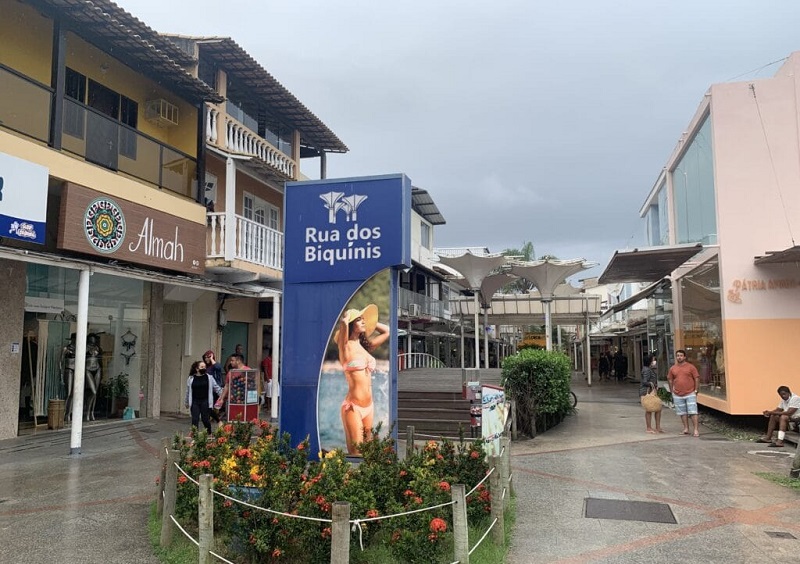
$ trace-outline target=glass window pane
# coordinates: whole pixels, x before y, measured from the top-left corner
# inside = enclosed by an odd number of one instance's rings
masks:
[[[671,174],[674,194],[677,243],[685,243],[700,242],[706,244],[713,244],[717,243],[713,161],[711,138],[711,120],[707,118],[689,144],[682,158]]]

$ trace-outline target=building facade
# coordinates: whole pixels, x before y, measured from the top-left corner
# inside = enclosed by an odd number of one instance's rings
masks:
[[[684,349],[701,376],[699,403],[730,414],[757,414],[776,403],[776,387],[784,385],[800,389],[800,370],[783,358],[783,351],[790,351],[800,328],[800,273],[795,238],[800,226],[800,119],[798,102],[800,53],[791,54],[772,78],[711,85],[641,209],[651,249],[639,253],[641,280],[652,283],[640,297],[648,297],[648,332],[653,348],[659,352],[662,375],[678,349]],[[618,252],[600,280],[624,280],[625,256]],[[651,267],[660,262],[668,265],[666,274]]]
[[[208,51],[194,42],[161,36],[112,2],[101,0],[77,4],[55,0],[0,0],[0,219],[5,230],[0,245],[0,262],[5,273],[0,381],[7,392],[0,401],[0,439],[16,436],[21,428],[43,421],[50,399],[66,399],[81,382],[86,418],[109,410],[107,392],[114,379],[128,382],[128,405],[144,417],[158,417],[160,413],[184,411],[183,400],[189,365],[211,347],[221,356],[241,343],[252,366],[260,362],[265,341],[272,341],[272,320],[278,318],[282,259],[282,181],[300,178],[299,159],[347,149],[330,131],[275,80],[267,84],[252,79],[258,65],[229,40]],[[242,77],[227,68],[244,59],[250,74]],[[248,116],[256,114],[258,123],[250,130]],[[71,377],[74,372],[85,372],[83,379]]]

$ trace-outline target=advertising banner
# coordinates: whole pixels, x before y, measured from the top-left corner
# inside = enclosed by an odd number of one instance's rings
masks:
[[[482,437],[486,443],[488,455],[500,456],[500,439],[503,433],[509,413],[509,405],[506,401],[504,389],[500,387],[488,385],[482,385],[482,414]]]
[[[408,178],[400,174],[388,176],[286,183],[284,291],[280,431],[290,433],[295,444],[309,436],[312,457],[321,449],[340,448],[352,456],[359,456],[358,445],[367,431],[381,423],[383,433],[387,433],[396,419],[397,361],[397,269],[411,267],[410,249],[411,184]]]
[[[49,172],[47,168],[0,152],[0,236],[7,237],[29,242],[44,244],[45,240],[46,214],[48,190]]]

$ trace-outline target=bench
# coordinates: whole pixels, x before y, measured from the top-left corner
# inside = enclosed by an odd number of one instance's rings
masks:
[[[784,440],[786,442],[791,443],[799,447],[800,447],[800,422],[791,421],[785,435]]]

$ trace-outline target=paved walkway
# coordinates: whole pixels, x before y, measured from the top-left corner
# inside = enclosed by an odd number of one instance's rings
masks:
[[[575,383],[579,411],[556,428],[532,440],[512,443],[512,464],[517,490],[517,521],[508,563],[675,562],[777,563],[798,561],[800,540],[769,537],[766,532],[789,533],[800,539],[800,495],[753,475],[762,471],[787,475],[792,458],[751,455],[760,445],[728,441],[702,428],[700,439],[678,435],[681,428],[672,412],[664,412],[665,436],[646,435],[636,385],[595,384],[590,390],[580,377]],[[154,481],[159,472],[160,438],[188,430],[188,418],[164,418],[155,420],[97,422],[84,428],[81,456],[69,456],[69,430],[41,431],[37,434],[0,442],[0,563],[156,564],[146,530],[149,508],[156,492]],[[668,503],[678,524],[666,524],[583,518],[586,497]]]
[[[681,435],[682,425],[672,410],[663,411],[664,435],[645,435],[643,412],[638,404],[638,385],[603,383],[587,387],[582,377],[576,375],[572,386],[579,398],[578,413],[536,439],[512,443],[512,470],[516,479],[517,517],[508,564],[551,563],[599,563],[771,563],[800,562],[800,493],[755,476],[755,472],[773,472],[787,477],[795,449],[766,449],[754,443],[728,440],[702,427],[700,438]],[[678,524],[584,518],[585,498],[645,501],[669,504]],[[789,533],[797,539],[777,538],[767,533]]]

